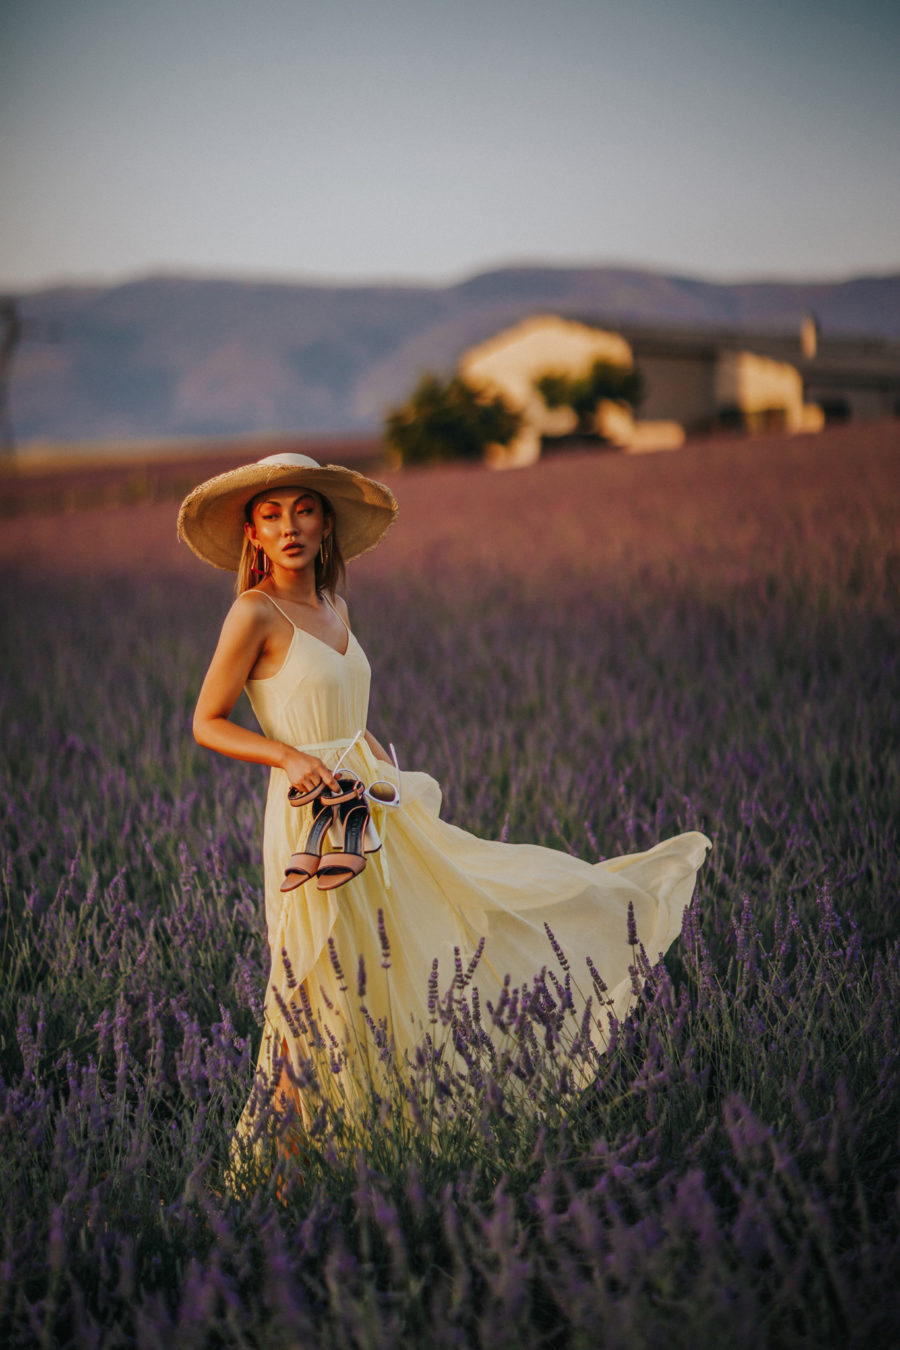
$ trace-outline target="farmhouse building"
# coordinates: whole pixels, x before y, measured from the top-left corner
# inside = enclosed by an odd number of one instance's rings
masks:
[[[511,446],[491,452],[494,464],[528,464],[538,457],[544,440],[573,434],[576,418],[569,407],[547,408],[534,383],[546,373],[579,376],[597,360],[640,372],[643,389],[639,418],[624,404],[607,401],[598,405],[593,430],[609,443],[629,451],[676,448],[686,434],[703,434],[717,429],[815,431],[831,420],[900,416],[900,342],[852,337],[823,337],[811,315],[795,333],[762,333],[733,329],[703,331],[622,324],[607,327],[554,315],[536,315],[503,331],[463,353],[458,365],[461,375],[480,388],[500,394],[523,415],[523,430]]]
[[[572,407],[548,407],[535,384],[544,375],[580,376],[598,361],[624,371],[634,368],[630,344],[619,334],[552,315],[534,317],[517,324],[464,353],[459,363],[460,374],[471,384],[489,393],[499,393],[522,417],[521,430],[510,445],[490,447],[487,460],[496,467],[521,466],[532,463],[540,456],[543,440],[573,435],[578,423]],[[628,406],[603,399],[594,413],[594,431],[610,444],[629,449],[672,449],[684,442],[684,432],[676,422],[667,421],[636,423]]]
[[[676,418],[689,433],[708,432],[724,425],[743,425],[752,430],[766,426],[796,429],[796,403],[786,403],[776,395],[767,407],[758,406],[757,390],[746,389],[746,396],[728,382],[734,371],[734,353],[743,352],[790,367],[797,373],[803,406],[817,405],[825,421],[900,416],[900,342],[874,338],[822,335],[810,316],[796,333],[755,332],[737,329],[695,330],[617,324],[617,329],[628,341],[644,381],[643,416]]]

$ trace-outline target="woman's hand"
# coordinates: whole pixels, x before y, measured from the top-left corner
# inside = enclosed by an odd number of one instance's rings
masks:
[[[303,792],[311,792],[323,782],[327,787],[337,789],[339,785],[331,769],[320,759],[295,748],[285,746],[281,766],[287,775],[292,786]]]

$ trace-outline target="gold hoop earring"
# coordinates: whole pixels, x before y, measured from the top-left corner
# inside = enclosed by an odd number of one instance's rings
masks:
[[[320,562],[323,567],[327,564],[328,558],[328,551],[326,547],[326,540],[324,535],[320,543],[319,556]]]
[[[262,578],[269,574],[270,562],[268,556],[260,546],[257,546],[251,569],[251,574],[256,577]]]

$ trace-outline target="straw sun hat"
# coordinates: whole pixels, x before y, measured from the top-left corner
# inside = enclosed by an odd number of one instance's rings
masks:
[[[394,520],[398,504],[389,488],[353,470],[335,465],[320,466],[314,459],[295,453],[279,453],[219,475],[199,485],[183,500],[178,519],[178,534],[198,556],[217,567],[237,572],[243,547],[246,505],[259,493],[272,488],[293,486],[311,489],[326,497],[334,511],[336,534],[345,562],[375,547]]]

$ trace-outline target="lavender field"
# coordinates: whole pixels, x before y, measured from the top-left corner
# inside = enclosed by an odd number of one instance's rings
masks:
[[[585,952],[547,953],[548,975],[492,1011],[453,970],[439,971],[430,1044],[415,1063],[386,1065],[396,1088],[354,1124],[324,1108],[294,1157],[228,1185],[229,1138],[251,1086],[266,978],[260,856],[264,773],[202,752],[189,737],[192,705],[228,599],[229,583],[176,546],[171,504],[60,514],[56,507],[8,522],[2,539],[3,941],[0,1023],[1,1224],[0,1341],[7,1346],[286,1347],[333,1350],[429,1347],[866,1347],[896,1344],[900,1330],[900,698],[900,431],[884,424],[793,440],[708,443],[665,457],[562,456],[516,475],[448,468],[392,478],[402,517],[383,547],[351,568],[350,613],[375,670],[371,728],[444,785],[444,816],[477,832],[599,857],[642,848],[679,829],[702,828],[714,842],[681,938],[660,968],[635,967],[640,996],[603,1053],[600,1033],[566,1016],[566,977],[590,981]],[[453,1043],[466,1070],[450,1073],[439,1051]]]

